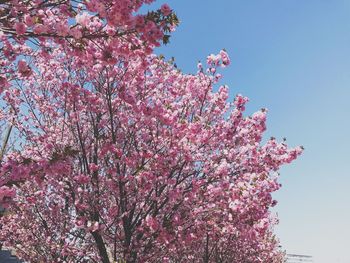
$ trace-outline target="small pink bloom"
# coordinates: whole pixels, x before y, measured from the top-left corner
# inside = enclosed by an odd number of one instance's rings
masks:
[[[1,205],[4,207],[8,206],[5,204],[7,203],[9,199],[13,199],[15,197],[16,193],[15,189],[10,188],[6,186],[1,186],[0,189],[0,203],[4,203]]]
[[[57,24],[56,27],[57,33],[59,36],[63,36],[64,37],[68,35],[69,31],[69,26],[66,24]]]
[[[141,27],[145,24],[145,20],[144,16],[138,15],[134,18],[134,20],[135,26],[140,27]]]
[[[221,50],[219,54],[220,54],[222,62],[222,67],[225,67],[229,65],[230,63],[230,59],[226,51],[225,50]]]
[[[87,184],[89,181],[89,177],[84,175],[79,175],[75,177],[76,181],[80,184]]]
[[[9,84],[6,78],[7,77],[0,76],[0,94],[2,93],[5,88],[9,86]]]
[[[34,25],[34,18],[32,17],[28,14],[27,13],[24,17],[25,24],[29,27]]]
[[[91,17],[88,13],[83,13],[81,14],[77,14],[75,18],[77,23],[84,27],[87,27],[90,21]]]
[[[164,16],[166,16],[170,15],[172,11],[170,7],[166,4],[163,4],[161,7],[161,11]]]
[[[42,34],[47,32],[47,27],[41,24],[38,24],[34,26],[33,31],[35,34]]]
[[[18,62],[18,69],[19,73],[20,73],[24,76],[25,76],[29,75],[31,71],[26,61],[22,60],[21,60],[19,61]]]
[[[26,31],[26,26],[25,24],[21,22],[17,22],[14,27],[16,31],[17,34],[20,35],[24,35]]]
[[[153,217],[148,215],[146,218],[146,223],[149,228],[154,231],[158,229],[159,228],[159,224],[157,220],[155,220],[157,219]]]
[[[81,30],[77,28],[74,28],[70,30],[70,34],[76,39],[78,39],[82,38],[82,34]]]
[[[93,172],[98,171],[99,168],[98,165],[97,165],[93,163],[92,162],[89,166],[90,170]]]

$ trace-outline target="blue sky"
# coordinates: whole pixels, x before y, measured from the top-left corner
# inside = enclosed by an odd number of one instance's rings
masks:
[[[230,86],[231,98],[237,93],[242,93],[250,98],[248,114],[263,107],[269,108],[267,136],[286,137],[290,145],[303,145],[306,149],[302,157],[291,165],[281,170],[281,182],[284,186],[275,196],[279,202],[276,211],[281,219],[276,231],[286,252],[313,255],[315,263],[350,263],[350,256],[348,252],[350,232],[350,137],[350,1],[346,0],[228,0],[208,1],[210,0],[174,1],[167,1],[177,13],[181,21],[180,26],[174,34],[169,45],[158,49],[157,53],[163,53],[168,57],[175,56],[178,67],[187,72],[195,72],[197,61],[204,60],[209,53],[215,53],[225,47],[232,58],[232,65],[224,71],[223,83]],[[165,1],[158,1],[158,6]]]

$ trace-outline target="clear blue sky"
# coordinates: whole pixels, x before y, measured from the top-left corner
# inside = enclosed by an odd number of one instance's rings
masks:
[[[250,97],[249,112],[265,107],[269,109],[267,137],[273,135],[278,138],[287,137],[289,145],[304,145],[306,150],[302,157],[293,164],[282,169],[281,181],[284,187],[274,196],[280,201],[276,210],[279,214],[280,224],[276,230],[284,248],[290,253],[308,254],[314,256],[314,263],[350,263],[349,247],[350,243],[350,94],[350,0],[220,0],[216,1],[202,0],[169,0],[167,1],[177,13],[181,21],[181,25],[173,35],[170,45],[157,51],[169,57],[174,56],[179,67],[187,72],[195,72],[197,61],[224,48],[230,53],[233,65],[224,71],[224,84],[229,84],[232,98],[238,92]],[[157,1],[158,6],[165,1]]]

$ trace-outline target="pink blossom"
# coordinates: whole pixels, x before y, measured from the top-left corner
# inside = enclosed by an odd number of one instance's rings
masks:
[[[146,221],[146,223],[149,228],[154,231],[158,229],[159,228],[159,224],[157,220],[151,216],[147,216]]]
[[[25,16],[24,14],[24,19],[25,23],[28,27],[33,26],[35,21],[34,20],[34,19],[31,15],[27,14]]]
[[[91,20],[91,15],[87,14],[89,13],[83,12],[85,13],[77,14],[75,18],[77,23],[84,27],[87,27]]]
[[[98,171],[99,167],[99,166],[93,163],[92,162],[89,166],[89,167],[92,172]]]
[[[31,71],[26,61],[25,60],[21,60],[19,61],[18,62],[18,70],[23,76],[27,76],[29,75]]]
[[[26,31],[26,26],[25,24],[21,22],[17,22],[15,25],[15,29],[17,34],[20,35],[24,35]]]
[[[172,12],[171,8],[168,6],[170,5],[164,4],[161,6],[161,11],[164,16],[167,16],[171,14]]]
[[[0,76],[0,94],[2,93],[4,89],[6,89],[9,85],[8,81],[7,81],[6,77],[4,77]]]
[[[230,63],[230,59],[226,51],[225,50],[221,50],[220,53],[221,58],[222,62],[222,66],[225,67],[229,65]]]
[[[59,36],[63,36],[64,37],[68,35],[70,30],[69,26],[68,25],[64,23],[65,24],[57,24],[56,27],[57,33]]]
[[[33,32],[36,34],[42,34],[47,32],[47,27],[44,25],[40,24],[36,24],[33,29]]]
[[[4,199],[5,198],[12,198],[14,197],[16,193],[15,189],[12,189],[6,186],[1,186],[0,189],[0,201]]]
[[[71,30],[70,28],[70,33],[75,39],[79,39],[82,38],[83,35],[82,34],[81,30],[77,28],[72,28]]]
[[[88,176],[83,175],[79,175],[75,177],[75,178],[77,182],[77,183],[81,184],[85,184],[89,183],[90,179]]]

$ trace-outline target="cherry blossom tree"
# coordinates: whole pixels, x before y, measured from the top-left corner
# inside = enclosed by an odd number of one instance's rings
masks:
[[[13,127],[12,135],[16,140],[13,149],[4,156],[0,172],[0,203],[7,208],[7,214],[0,219],[1,229],[0,238],[7,246],[15,249],[18,256],[30,262],[98,262],[109,263],[121,260],[128,262],[283,262],[283,255],[278,249],[278,241],[273,234],[273,226],[276,222],[269,209],[277,203],[270,195],[280,187],[277,172],[281,165],[292,162],[301,152],[302,148],[288,148],[285,142],[278,142],[273,138],[262,144],[267,112],[265,108],[249,116],[244,116],[246,97],[238,94],[233,101],[228,101],[228,87],[220,84],[221,77],[217,70],[230,64],[228,54],[223,50],[217,55],[208,56],[206,66],[199,63],[197,74],[184,74],[170,62],[151,53],[160,40],[168,41],[167,34],[178,22],[168,5],[163,5],[161,9],[143,16],[135,13],[145,1],[78,1],[0,1],[4,18],[0,19],[2,31],[2,59],[6,73],[6,84],[1,94],[1,119]]]

